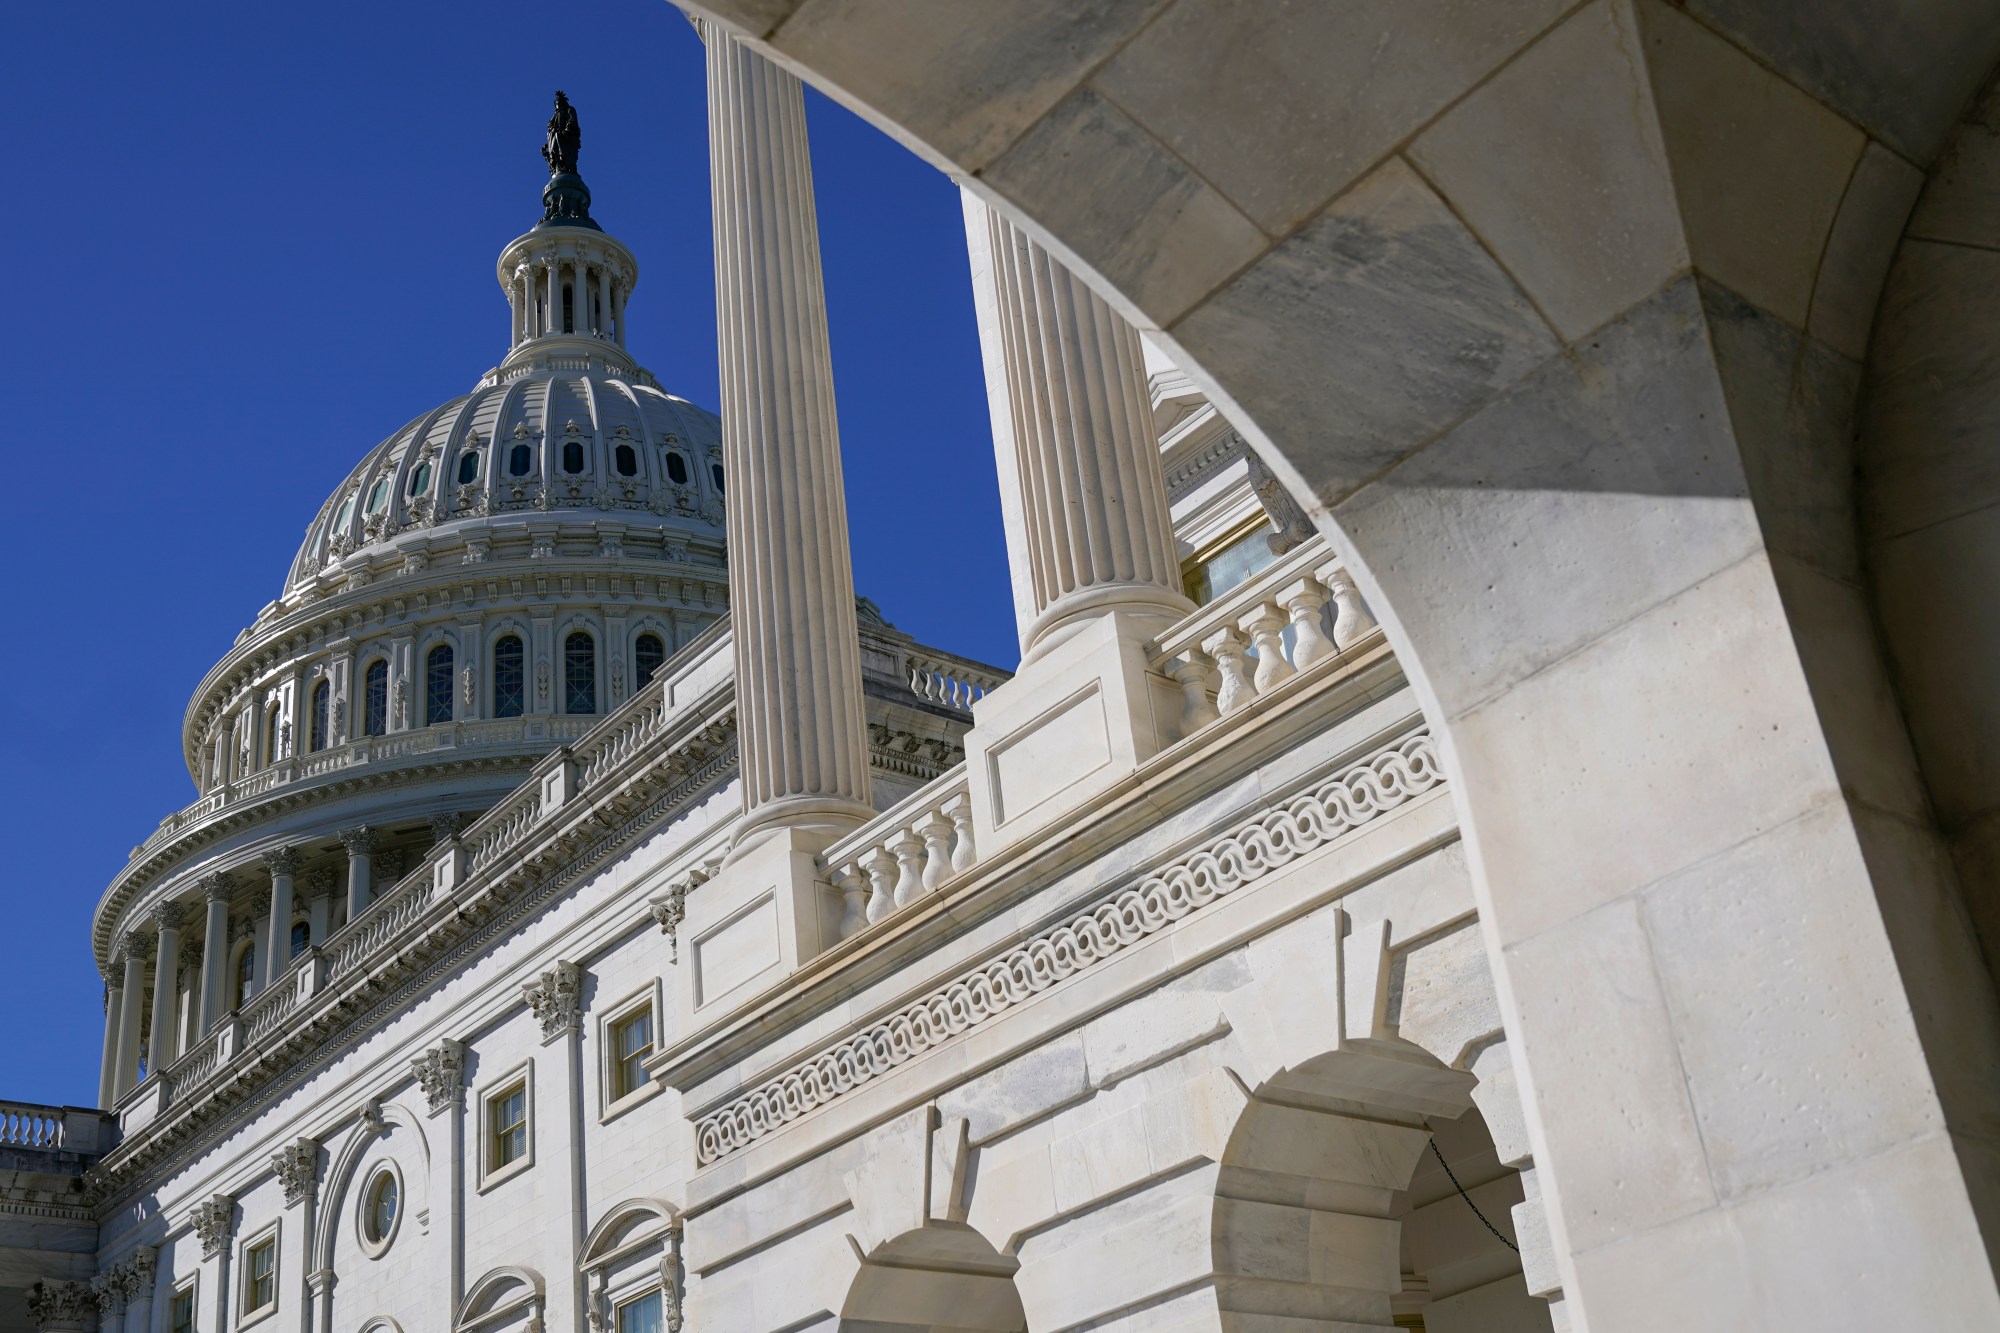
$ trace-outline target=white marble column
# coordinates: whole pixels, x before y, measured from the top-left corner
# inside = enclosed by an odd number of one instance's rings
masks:
[[[263,972],[263,983],[266,989],[275,982],[289,964],[291,919],[293,914],[294,884],[300,858],[295,848],[283,847],[264,853],[261,859],[271,876],[271,909]]]
[[[99,1108],[109,1110],[115,1101],[118,1037],[118,1026],[122,1012],[122,973],[115,960],[105,979],[105,1030],[101,1061]]]
[[[229,903],[232,886],[226,875],[216,871],[201,880],[206,905],[200,1015],[198,1036],[207,1036],[226,1011],[228,951]]]
[[[347,919],[351,921],[369,904],[372,891],[371,857],[378,840],[377,830],[366,826],[341,831],[339,836],[348,853]]]
[[[113,1095],[114,1103],[136,1087],[141,1039],[141,1023],[144,1006],[146,965],[154,944],[149,936],[130,933],[125,936],[121,944],[123,980]]]
[[[1006,527],[1023,652],[1027,657],[1065,625],[1116,607],[1175,620],[1193,608],[1183,593],[1157,434],[1151,413],[1141,341],[1136,331],[1099,296],[1012,223],[967,192],[964,200]]]
[[[855,606],[818,239],[801,84],[725,32],[703,24],[707,61],[729,573],[740,750],[746,817],[738,845],[758,830],[779,826],[848,827],[872,815]]]
[[[175,1023],[180,946],[180,928],[188,906],[179,902],[166,902],[156,908],[151,916],[157,932],[157,952],[154,971],[153,1006],[149,1037],[149,1063],[153,1069],[164,1068],[176,1058]]]

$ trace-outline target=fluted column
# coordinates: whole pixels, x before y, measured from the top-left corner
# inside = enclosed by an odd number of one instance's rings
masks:
[[[1030,655],[1063,625],[1116,608],[1175,619],[1193,609],[1183,593],[1157,434],[1151,412],[1141,343],[1137,331],[1082,281],[1006,219],[967,193],[965,212],[988,376],[1003,506],[1017,586],[1017,611],[1024,654]]]
[[[157,932],[157,951],[153,992],[153,1007],[149,1038],[149,1064],[156,1069],[170,1064],[177,1056],[174,1021],[176,1008],[181,926],[186,914],[186,904],[168,901],[155,908],[151,916]]]
[[[217,872],[203,878],[200,885],[205,899],[205,918],[200,1017],[197,1036],[205,1036],[227,1011],[226,998],[229,914],[229,901],[232,887],[227,875]]]
[[[263,984],[268,989],[288,966],[291,920],[293,912],[294,879],[300,860],[297,850],[287,847],[267,851],[261,858],[271,877],[271,911],[269,919],[268,942],[264,957]]]
[[[115,1101],[118,1036],[118,1024],[122,1014],[122,971],[118,968],[114,958],[113,966],[104,978],[105,1010],[105,1030],[101,1060],[99,1108],[109,1110]]]
[[[146,964],[152,952],[153,942],[150,937],[134,933],[126,935],[122,943],[122,962],[123,980],[113,1096],[114,1103],[133,1089],[138,1080],[138,1068],[141,1039],[141,1022],[144,1005]]]
[[[339,837],[348,852],[347,919],[352,921],[369,903],[372,891],[371,855],[380,838],[376,830],[367,826],[341,831]]]
[[[801,84],[724,32],[704,24],[707,57],[730,593],[746,835],[765,826],[850,823],[872,815],[855,606],[820,258]]]

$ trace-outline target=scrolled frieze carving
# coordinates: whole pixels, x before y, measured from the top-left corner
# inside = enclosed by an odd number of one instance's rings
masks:
[[[580,1029],[582,967],[570,960],[558,960],[554,966],[523,987],[523,997],[540,1024],[544,1044],[566,1033],[575,1032]]]
[[[1230,831],[1055,928],[1042,933],[775,1077],[697,1123],[697,1162],[712,1162],[1051,987],[1445,782],[1431,735],[1421,731],[1339,774],[1312,791],[1252,816]]]
[[[426,1098],[429,1114],[434,1116],[451,1106],[464,1106],[464,1069],[465,1046],[455,1040],[444,1039],[436,1046],[425,1051],[412,1061],[412,1071]]]

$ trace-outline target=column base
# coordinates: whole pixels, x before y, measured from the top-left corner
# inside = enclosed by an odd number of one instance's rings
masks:
[[[1170,619],[1152,608],[1118,609],[1067,626],[1043,640],[1013,679],[973,705],[974,727],[964,738],[976,845],[982,858],[1037,832],[1081,803],[1109,789],[1178,738],[1180,691],[1172,681],[1149,670],[1150,642]]]

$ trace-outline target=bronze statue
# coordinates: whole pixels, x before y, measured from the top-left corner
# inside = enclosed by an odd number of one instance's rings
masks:
[[[552,176],[565,173],[575,173],[580,144],[580,124],[575,110],[561,90],[555,93],[554,111],[548,123],[546,142],[541,152],[548,165]]]

